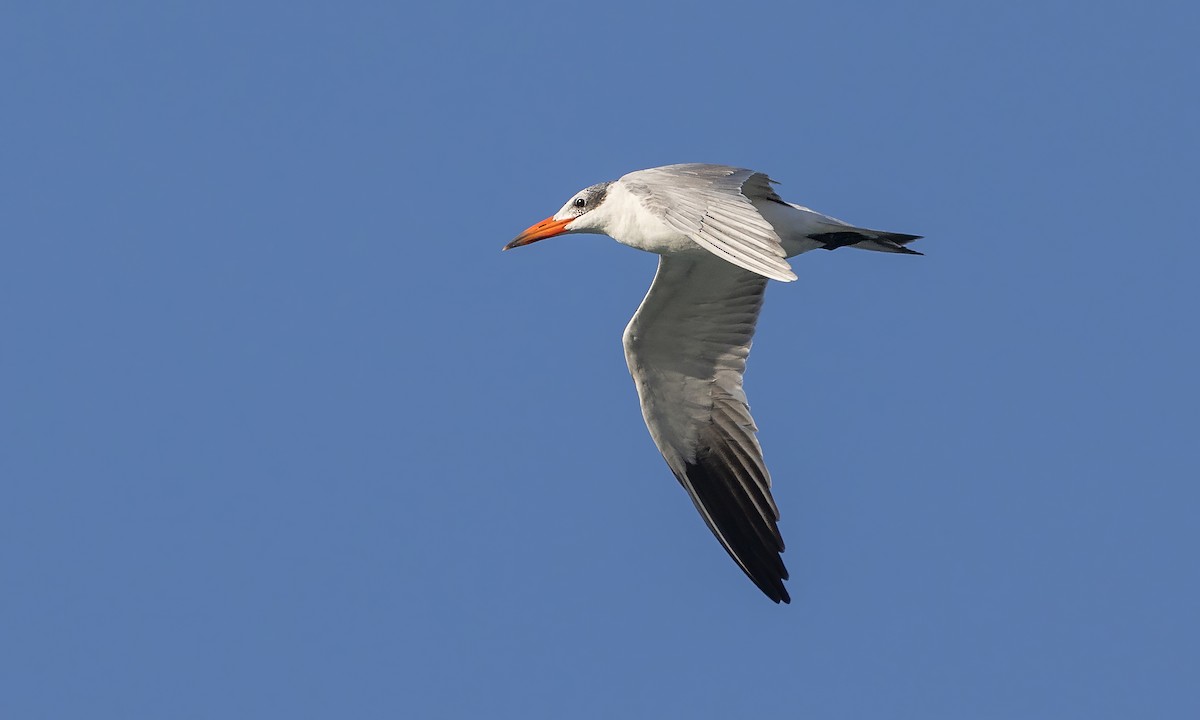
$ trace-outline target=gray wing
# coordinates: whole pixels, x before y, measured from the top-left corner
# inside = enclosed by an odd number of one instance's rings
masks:
[[[728,262],[769,278],[790,282],[797,277],[787,262],[779,236],[753,205],[751,199],[782,201],[772,188],[770,179],[762,173],[727,166],[703,164],[681,164],[643,170],[625,176],[620,180],[630,192],[639,197],[647,209],[661,217],[672,228],[687,235],[697,244]]]
[[[779,512],[770,492],[771,484],[741,381],[767,281],[766,277],[726,263],[702,251],[661,257],[657,274],[646,297],[625,331],[624,344],[628,364],[640,397],[644,418],[654,441],[714,535],[747,576],[774,602],[791,602],[783,581],[789,576],[780,556],[785,547],[777,526]]]

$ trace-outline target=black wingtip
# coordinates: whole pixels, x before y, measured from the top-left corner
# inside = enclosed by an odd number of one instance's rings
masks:
[[[791,598],[785,587],[781,584],[776,588],[777,592],[772,592],[756,582],[756,584],[765,595],[776,604],[784,604],[786,605],[791,603]]]
[[[789,604],[791,599],[783,583],[789,576],[781,556],[783,544],[774,521],[766,523],[761,514],[747,504],[753,502],[741,489],[739,480],[720,463],[712,462],[712,457],[700,457],[697,463],[686,463],[684,469],[687,482],[693,493],[693,500],[701,510],[701,514],[711,516],[710,528],[730,556],[750,579],[772,602]]]

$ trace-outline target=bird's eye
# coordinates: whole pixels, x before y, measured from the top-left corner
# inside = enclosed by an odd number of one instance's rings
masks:
[[[573,203],[575,207],[580,208],[585,207],[587,201],[583,198],[576,198]]]

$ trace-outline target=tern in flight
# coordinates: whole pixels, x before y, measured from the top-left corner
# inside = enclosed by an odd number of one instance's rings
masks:
[[[743,373],[768,279],[788,282],[798,279],[786,259],[814,249],[854,248],[919,255],[904,246],[920,236],[863,229],[781,199],[764,173],[713,164],[680,164],[635,171],[613,181],[592,185],[574,194],[557,213],[522,232],[503,249],[507,250],[566,233],[598,233],[661,257],[650,289],[623,334],[624,349],[650,435],[713,534],[749,579],[774,602],[791,602],[783,581],[789,577],[781,557],[785,545],[777,526],[779,512],[770,490],[771,482],[743,388]]]

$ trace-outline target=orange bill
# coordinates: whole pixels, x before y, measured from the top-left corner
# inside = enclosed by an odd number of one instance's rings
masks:
[[[519,247],[566,232],[566,226],[575,218],[570,218],[563,220],[556,220],[552,216],[528,228],[502,249],[506,250]]]

